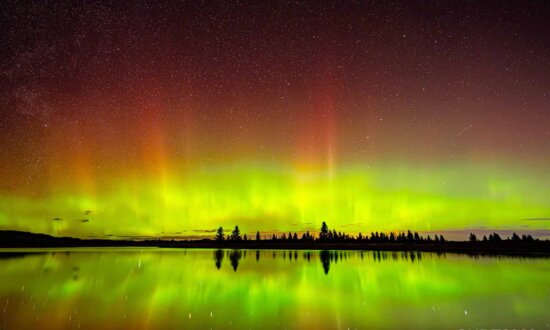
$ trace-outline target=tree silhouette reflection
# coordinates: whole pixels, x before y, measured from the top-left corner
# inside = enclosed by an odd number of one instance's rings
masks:
[[[327,276],[330,268],[331,256],[331,255],[330,251],[326,250],[322,250],[320,253],[320,259],[325,273]]]
[[[242,253],[241,250],[232,250],[229,254],[229,258],[234,271],[236,272],[237,268],[238,268],[239,262],[242,257]]]
[[[223,250],[219,249],[217,250],[215,250],[213,254],[214,255],[215,265],[218,270],[221,268],[222,262],[224,257],[224,253]]]
[[[358,260],[364,262],[373,262],[377,263],[403,261],[407,261],[413,263],[422,262],[423,253],[419,251],[381,251],[377,250],[371,251],[347,251],[321,250],[318,254],[324,273],[328,275],[331,265],[345,264],[349,261]],[[261,250],[252,250],[248,251],[235,249],[229,250],[218,249],[213,252],[213,257],[215,261],[215,267],[220,270],[225,256],[228,258],[233,269],[236,272],[242,259],[245,259],[248,253],[251,258],[255,258],[256,262],[260,261]],[[316,257],[316,254],[309,251],[300,252],[296,250],[288,251],[284,250],[282,251],[272,251],[271,253],[273,260],[278,259],[286,260],[293,263],[301,261],[308,262]],[[441,257],[445,257],[445,253],[435,254]]]

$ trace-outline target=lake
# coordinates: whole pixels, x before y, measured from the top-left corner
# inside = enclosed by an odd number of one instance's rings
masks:
[[[380,328],[458,329],[550,329],[550,258],[473,257],[464,255],[406,252],[343,251],[197,250],[145,249],[140,248],[90,249],[75,249],[25,250],[0,250],[0,329],[118,329],[122,328],[141,329],[149,328],[210,329],[357,329]]]

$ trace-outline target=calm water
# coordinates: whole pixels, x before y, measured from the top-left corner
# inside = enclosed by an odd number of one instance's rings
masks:
[[[74,249],[69,251],[53,250],[47,253],[0,253],[0,329],[132,328],[273,329],[436,328],[457,329],[503,328],[550,329],[550,259],[535,259],[472,257],[451,254],[441,255],[426,253],[262,251],[134,249]]]

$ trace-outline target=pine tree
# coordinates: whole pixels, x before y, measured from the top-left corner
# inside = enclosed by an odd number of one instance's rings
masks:
[[[234,240],[241,240],[240,231],[238,227],[239,226],[235,226],[235,228],[232,232],[231,235],[231,239]]]
[[[326,223],[327,222],[322,222],[322,225],[320,231],[319,237],[321,240],[325,240],[328,239],[329,231],[328,227]]]
[[[216,241],[223,241],[224,239],[224,231],[222,227],[221,226],[217,229],[216,233],[215,238]]]

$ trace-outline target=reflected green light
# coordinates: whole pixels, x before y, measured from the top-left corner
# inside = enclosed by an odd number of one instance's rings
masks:
[[[488,258],[473,258],[457,255],[439,256],[434,254],[339,251],[338,258],[331,258],[328,274],[323,270],[319,252],[299,251],[291,260],[287,251],[261,251],[257,261],[255,251],[242,251],[236,272],[230,262],[231,251],[223,251],[220,270],[215,267],[214,251],[206,250],[183,251],[155,250],[92,250],[76,249],[69,253],[61,251],[53,254],[40,254],[0,259],[0,314],[0,325],[9,328],[79,328],[214,328],[318,328],[323,329],[346,328],[541,328],[548,322],[547,307],[550,303],[548,272],[550,267],[549,259]]]

